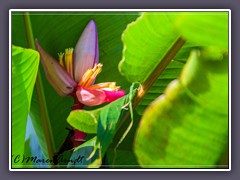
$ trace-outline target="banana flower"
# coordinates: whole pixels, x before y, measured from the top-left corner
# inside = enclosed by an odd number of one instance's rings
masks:
[[[71,48],[66,49],[64,53],[58,53],[59,61],[56,60],[45,51],[40,45],[36,39],[35,41],[36,47],[40,54],[41,60],[47,79],[49,82],[59,95],[64,96],[72,96],[75,101],[75,105],[72,106],[72,109],[82,109],[83,105],[91,106],[95,106],[107,102],[111,102],[125,95],[125,92],[118,87],[115,82],[105,82],[97,84],[93,84],[97,76],[101,71],[103,65],[99,63],[98,37],[97,32],[97,28],[95,23],[92,19],[86,26],[77,43],[75,49]],[[80,132],[76,131],[75,138],[76,139],[84,136]]]
[[[71,48],[66,49],[64,53],[59,53],[59,61],[56,60],[45,51],[43,49],[39,44],[37,40],[35,41],[37,49],[39,52],[41,57],[41,61],[47,78],[49,82],[59,95],[64,96],[72,96],[77,99],[79,103],[89,106],[94,106],[99,105],[106,102],[111,102],[125,95],[125,92],[118,87],[115,82],[106,82],[97,84],[93,84],[97,76],[102,70],[102,64],[98,63],[99,59],[98,44],[98,39],[97,30],[95,22],[91,20],[86,27],[77,43],[75,49]]]

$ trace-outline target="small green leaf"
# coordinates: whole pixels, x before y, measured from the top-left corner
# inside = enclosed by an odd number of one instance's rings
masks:
[[[75,110],[71,112],[67,119],[67,121],[71,126],[80,131],[87,133],[92,133],[96,134],[97,132],[97,128],[98,118],[100,113],[100,109],[98,109],[96,110],[89,111],[83,110]]]
[[[97,164],[90,164],[94,167],[98,166],[101,159],[104,155],[122,121],[125,113],[126,113],[130,103],[135,94],[136,90],[132,90],[130,94],[123,97],[101,108],[92,111],[78,110],[72,111],[69,116],[68,121],[73,127],[78,129],[87,133],[96,133],[97,129],[97,138],[93,148],[88,150],[88,156]],[[75,150],[76,151],[82,147],[83,147],[87,144],[85,143]],[[81,165],[90,165],[88,163]],[[100,150],[101,154],[98,153]],[[95,154],[99,154],[98,156]]]
[[[18,155],[22,156],[24,153],[24,147],[26,130],[27,118],[30,107],[33,89],[35,82],[38,69],[39,61],[39,53],[31,49],[25,49],[16,46],[12,46],[12,154],[13,156],[12,163],[13,167],[19,168],[22,166],[20,160],[19,162],[13,161],[14,157]]]
[[[104,107],[89,111],[83,110],[75,110],[71,112],[67,119],[67,122],[73,127],[80,131],[91,134],[91,133],[96,134],[99,129],[97,128],[99,127],[98,123],[99,121],[105,125],[103,126],[107,126],[108,123],[114,123],[116,124],[111,124],[111,128],[109,129],[115,129],[114,125],[117,125],[119,117],[121,113],[124,103],[130,97],[132,101],[132,97],[135,95],[135,90],[131,90],[133,91],[127,96],[120,98],[122,100],[117,100],[105,106]],[[112,117],[113,121],[107,119],[109,115],[113,116],[109,118],[111,119]],[[108,127],[104,127],[105,130]],[[129,102],[131,100],[130,99],[127,101]]]
[[[228,50],[228,12],[184,12],[186,13],[182,13],[182,15],[177,18],[176,23],[176,27],[177,29],[184,38],[189,42],[204,46],[212,46],[221,48],[225,50]]]
[[[128,95],[125,96],[111,103],[103,108],[100,113],[98,124],[97,139],[97,143],[100,143],[101,150],[102,154],[102,158],[103,157],[115,134],[122,122],[124,116],[127,111],[129,105],[131,100]],[[134,97],[136,90],[133,90],[132,94],[130,94],[130,97]]]

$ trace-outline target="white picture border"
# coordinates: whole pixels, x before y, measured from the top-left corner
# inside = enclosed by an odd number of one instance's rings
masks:
[[[9,12],[9,170],[12,171],[231,171],[231,10],[229,9],[10,9]],[[211,11],[212,12],[217,11],[228,12],[229,16],[229,72],[229,85],[228,83],[229,91],[229,127],[229,168],[227,169],[144,169],[146,168],[140,169],[64,169],[50,169],[52,168],[46,169],[28,169],[24,168],[18,169],[12,168],[12,163],[11,165],[12,160],[11,149],[11,114],[12,108],[11,110],[12,105],[11,100],[12,102],[11,92],[12,88],[11,83],[11,66],[12,68],[11,59],[11,54],[12,36],[11,32],[12,28],[11,26],[12,20],[12,12],[94,12],[92,11],[99,12],[144,12],[148,11],[149,12],[170,12],[168,11],[177,12],[183,12],[183,11],[187,12],[191,11],[200,12],[207,12]]]

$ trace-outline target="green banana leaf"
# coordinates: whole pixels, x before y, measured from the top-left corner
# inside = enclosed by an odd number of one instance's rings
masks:
[[[30,49],[26,49],[12,45],[12,68],[11,66],[12,73],[12,95],[11,93],[12,99],[12,128],[11,132],[12,142],[12,147],[11,151],[12,155],[12,166],[15,168],[22,168],[22,159],[24,155],[25,149],[27,153],[27,148],[24,148],[25,138],[26,132],[26,128],[28,113],[30,110],[32,93],[35,82],[38,69],[39,61],[39,53],[36,51]]]
[[[134,22],[130,24],[124,32],[122,37],[124,48],[121,62],[119,64],[119,69],[122,74],[131,82],[136,82],[143,83],[153,70],[158,64],[170,48],[178,38],[179,34],[174,28],[173,20],[176,16],[176,13],[158,13],[153,13],[155,14],[148,13],[144,13]]]
[[[228,17],[228,12],[184,12],[186,13],[181,13],[181,15],[177,18],[176,23],[176,27],[182,36],[186,39],[191,43],[198,44],[203,46],[214,47],[218,47],[222,49],[227,51],[228,49],[228,25],[229,27],[228,21],[229,15]]]
[[[164,93],[165,89],[170,82],[178,77],[184,64],[192,49],[201,49],[204,47],[211,47],[201,52],[205,57],[201,57],[207,60],[220,61],[224,53],[226,54],[228,42],[228,13],[219,13],[211,12],[209,13],[195,13],[143,13],[141,17],[135,22],[129,25],[123,35],[124,50],[122,60],[119,65],[120,70],[127,79],[132,82],[138,82],[142,83],[150,76],[154,69],[164,56],[169,50],[172,44],[176,41],[176,37],[180,36],[185,38],[187,42],[177,54],[150,89],[140,102],[136,109],[141,116],[148,105],[161,94]],[[161,167],[174,167],[174,163],[179,163],[176,161],[168,164],[164,162],[159,163],[155,158],[153,154],[158,152],[161,145],[157,144],[159,146],[150,145],[154,140],[153,144],[159,140],[157,134],[153,133],[165,132],[164,127],[160,127],[155,124],[152,126],[147,123],[145,128],[141,123],[139,126],[140,135],[136,139],[136,150],[135,150],[139,163],[145,167],[149,167],[148,164],[153,166],[157,164]],[[213,103],[223,97],[225,100],[228,96],[227,91],[220,91],[216,93],[209,92],[204,95],[202,101],[214,102],[209,104],[208,108],[217,106],[222,110],[226,111],[228,104],[226,101],[223,103]],[[149,116],[148,116],[141,121],[145,122],[151,122],[150,118],[154,118],[154,113],[160,110],[158,108]],[[219,157],[225,147],[223,144],[222,149],[215,154]],[[192,75],[190,70],[184,75],[187,77]],[[148,132],[151,134],[151,138],[143,136]],[[193,86],[192,89],[199,90],[199,86]],[[228,89],[227,82],[224,85],[224,90]],[[152,105],[145,112],[151,112]],[[196,79],[200,81],[202,77],[197,76]],[[213,86],[220,86],[219,81]],[[151,156],[151,161],[147,161],[148,156]],[[223,129],[227,130],[227,126],[223,125]],[[215,165],[212,161],[209,165]],[[198,32],[195,28],[200,27]],[[226,139],[225,134],[221,137]],[[214,37],[216,33],[216,42]],[[149,149],[149,152],[148,152],[144,149]],[[151,131],[156,128],[155,132]],[[159,114],[158,118],[161,118]],[[164,136],[163,134],[158,136]],[[228,114],[224,117],[226,118]]]
[[[134,148],[139,162],[143,167],[152,168],[215,168],[224,154],[228,144],[228,58],[226,57],[220,61],[207,61],[199,51],[193,51],[181,74],[180,79],[172,81],[168,86],[164,95],[159,97],[148,107],[143,116],[137,131]]]

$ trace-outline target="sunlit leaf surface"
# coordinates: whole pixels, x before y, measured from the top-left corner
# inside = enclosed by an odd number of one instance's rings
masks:
[[[24,152],[24,146],[26,130],[27,118],[31,103],[31,99],[34,85],[36,78],[39,62],[39,55],[36,51],[15,46],[12,46],[12,104],[12,135],[11,133],[12,139],[12,155],[14,156],[12,159],[12,165],[17,168],[21,167],[21,160],[13,161],[19,154],[21,159]]]
[[[170,48],[180,35],[173,29],[173,21],[176,13],[165,13],[161,12],[159,13],[144,13],[134,22],[128,25],[127,29],[124,32],[122,38],[124,45],[123,56],[121,61],[119,65],[119,69],[122,74],[131,82],[137,82],[141,83],[146,79],[161,60],[165,54]]]
[[[172,82],[167,88],[165,94],[161,96],[157,99],[148,107],[143,116],[139,127],[137,133],[135,141],[135,152],[138,158],[140,164],[144,167],[173,168],[209,168],[216,167],[228,144],[228,60],[226,57],[221,61],[208,61],[201,56],[201,52],[193,51],[181,75],[180,79]]]
[[[188,40],[190,42],[196,44],[196,43],[203,46],[212,46],[221,48],[225,50],[228,50],[228,12],[184,12],[186,13],[182,13],[182,15],[178,17],[176,22],[176,26],[182,36]]]

